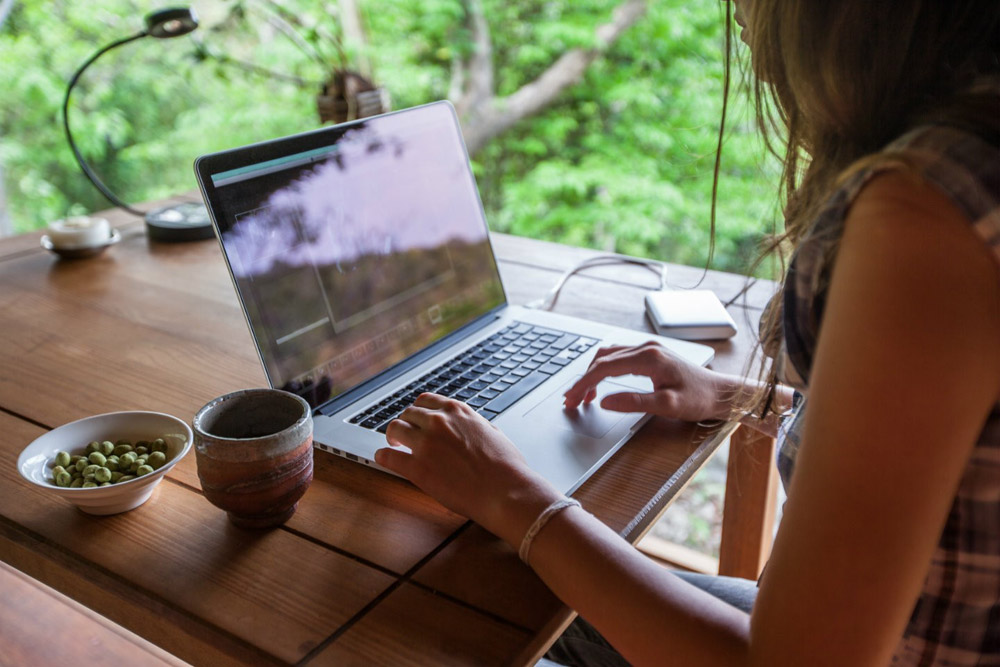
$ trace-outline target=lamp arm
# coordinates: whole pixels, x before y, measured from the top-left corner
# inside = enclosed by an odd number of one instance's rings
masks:
[[[117,47],[150,35],[145,30],[129,37],[118,40],[109,44],[98,51],[80,66],[71,79],[66,91],[63,107],[63,124],[67,140],[77,162],[84,174],[92,183],[112,204],[140,217],[144,217],[144,213],[130,206],[117,197],[101,180],[84,159],[73,139],[69,122],[69,104],[72,91],[84,71],[103,54]]]

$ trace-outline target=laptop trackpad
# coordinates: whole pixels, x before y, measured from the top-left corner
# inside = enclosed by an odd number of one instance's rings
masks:
[[[630,387],[605,380],[597,385],[597,398],[589,404],[582,404],[574,410],[564,409],[564,394],[581,376],[577,376],[568,381],[525,414],[527,416],[540,410],[544,411],[538,417],[555,425],[592,438],[599,439],[605,435],[619,422],[626,417],[626,413],[615,412],[601,408],[599,404],[604,395],[626,391],[636,391],[635,387]]]

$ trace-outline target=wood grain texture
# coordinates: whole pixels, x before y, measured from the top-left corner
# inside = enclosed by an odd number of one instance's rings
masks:
[[[0,558],[184,659],[200,664],[284,664],[310,657],[315,664],[501,664],[533,661],[572,616],[503,543],[440,506],[407,482],[322,452],[314,453],[315,479],[286,526],[263,533],[241,531],[202,497],[193,454],[178,463],[147,504],[126,514],[103,518],[88,516],[24,482],[9,465],[0,472]],[[43,430],[96,413],[133,409],[167,412],[187,421],[210,399],[237,389],[267,384],[216,240],[171,245],[147,241],[140,222],[119,211],[105,214],[123,233],[123,241],[94,259],[64,262],[39,247],[37,235],[0,240],[0,433],[0,455],[8,461]],[[710,430],[667,420],[653,420],[575,494],[592,513],[634,542],[645,532],[714,448]],[[555,311],[648,331],[641,299],[657,278],[639,267],[618,266],[595,269],[569,280]],[[510,301],[518,304],[543,296],[566,268],[597,252],[495,234],[493,240]],[[712,343],[718,356],[712,366],[728,372],[741,372],[753,329],[740,320],[755,321],[773,286],[760,283],[730,309],[741,328],[741,338]],[[743,288],[744,278],[710,272],[704,284],[727,298]],[[701,270],[671,267],[672,284],[694,284]]]
[[[773,541],[777,494],[778,476],[775,460],[775,439],[747,427],[740,427],[733,435],[730,448],[725,494],[719,565],[719,574],[755,580],[759,577],[770,554]]]
[[[316,451],[314,461],[314,481],[295,514],[285,525],[285,529],[299,532],[399,574],[409,571],[419,560],[439,546],[466,521],[445,508],[408,482],[322,451]]]
[[[3,602],[0,606],[0,663],[11,665],[78,665],[141,664],[153,667],[182,667],[185,663],[138,636],[83,607],[49,587],[0,562],[0,588],[3,592]]]
[[[322,652],[307,663],[310,667],[387,665],[402,666],[432,666],[445,665],[479,667],[513,664],[519,649],[528,643],[529,635],[523,631],[408,584],[404,584]]]
[[[492,234],[494,251],[502,263],[521,264],[534,267],[546,267],[557,276],[584,260],[609,254],[601,251],[504,234]],[[668,264],[667,276],[668,286],[673,289],[686,289],[695,288],[712,290],[725,302],[733,298],[746,286],[748,279],[744,276],[711,270],[706,273],[703,268],[672,264]],[[613,264],[608,266],[588,268],[571,278],[567,284],[591,277],[627,286],[632,285],[642,286],[644,290],[659,289],[659,279],[656,274],[640,266]],[[761,308],[775,291],[775,284],[768,280],[755,280],[748,290],[746,302],[741,299],[737,301],[737,305],[755,308]],[[545,291],[556,282],[552,281],[545,285]]]
[[[7,541],[70,552],[79,577],[84,580],[97,576],[108,578],[104,586],[123,599],[137,595],[171,609],[174,615],[196,617],[222,635],[234,637],[281,661],[295,662],[392,584],[394,578],[283,530],[251,531],[234,528],[221,512],[208,512],[209,505],[200,494],[166,480],[157,487],[152,498],[136,510],[101,518],[83,514],[64,501],[24,481],[10,465],[0,470],[0,529]],[[2,445],[6,461],[16,458],[20,446],[40,434],[42,430],[0,412],[0,428],[7,436]],[[114,610],[97,610],[141,634],[141,628],[131,628],[128,619],[115,618]],[[0,540],[0,557],[7,561],[5,542]],[[62,590],[73,598],[87,591]]]

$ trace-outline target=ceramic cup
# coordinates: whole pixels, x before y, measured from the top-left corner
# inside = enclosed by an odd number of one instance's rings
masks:
[[[204,494],[211,503],[226,511],[232,522],[240,527],[263,528],[281,525],[294,514],[298,501],[307,489],[313,478],[312,416],[310,406],[303,398],[283,390],[260,388],[242,390],[218,397],[201,408],[193,419],[194,443],[198,474]]]

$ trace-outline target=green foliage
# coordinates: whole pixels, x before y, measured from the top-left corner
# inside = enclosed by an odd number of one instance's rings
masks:
[[[694,265],[707,262],[712,176],[722,98],[723,3],[651,0],[646,14],[588,69],[582,82],[563,93],[556,103],[495,139],[474,157],[474,168],[492,229]],[[195,188],[191,162],[203,153],[316,127],[315,92],[339,57],[336,4],[294,0],[195,1],[203,26],[190,37],[170,41],[140,40],[108,53],[87,71],[74,93],[70,118],[79,147],[114,192],[135,203]],[[10,213],[19,232],[66,214],[107,208],[107,204],[77,169],[62,134],[60,111],[66,82],[76,68],[101,45],[139,30],[147,6],[137,0],[19,2],[0,33],[0,150]],[[360,0],[377,82],[389,89],[397,109],[443,98],[449,93],[452,59],[472,52],[462,0]],[[609,21],[617,0],[483,0],[494,49],[495,85],[498,96],[509,95],[538,76],[567,49],[593,47],[596,27]],[[745,105],[734,92],[720,180],[715,268],[746,271],[760,237],[775,225],[777,169],[756,139]],[[205,48],[305,80],[302,86],[252,73],[205,56]],[[292,21],[306,45],[296,43],[275,26]],[[317,64],[317,51],[329,65]]]

